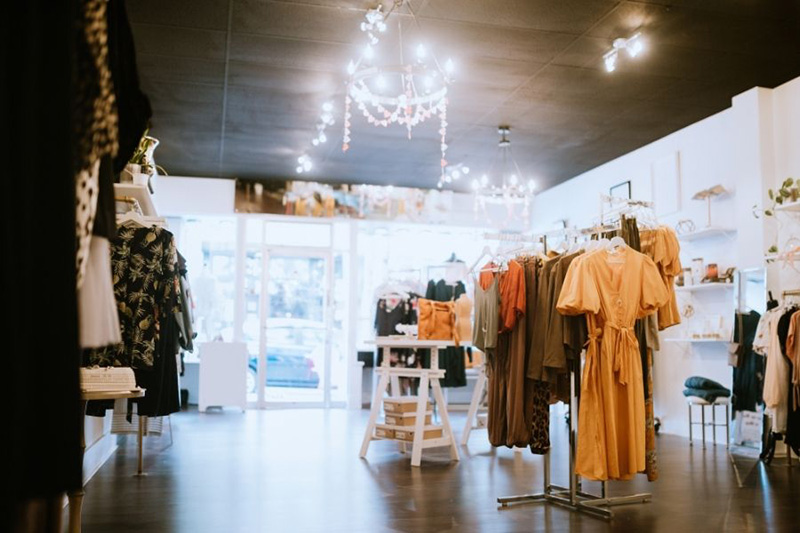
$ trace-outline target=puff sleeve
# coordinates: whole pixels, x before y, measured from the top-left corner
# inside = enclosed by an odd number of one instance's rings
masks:
[[[642,318],[651,314],[669,302],[670,298],[670,294],[653,260],[646,256],[642,256],[641,286],[639,306],[637,312],[637,318]]]
[[[556,308],[563,315],[576,315],[586,313],[598,313],[600,309],[600,297],[594,276],[588,262],[583,258],[578,258],[570,264],[558,300]]]

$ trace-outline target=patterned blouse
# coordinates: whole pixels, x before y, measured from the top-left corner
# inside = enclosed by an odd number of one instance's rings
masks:
[[[112,244],[112,255],[111,260],[115,295],[117,302],[122,339],[123,343],[91,351],[89,355],[89,364],[103,366],[128,366],[139,369],[152,367],[156,351],[156,343],[159,337],[159,317],[172,317],[176,309],[166,309],[176,289],[177,278],[176,265],[177,255],[173,235],[165,229],[158,227],[133,227],[121,226]]]

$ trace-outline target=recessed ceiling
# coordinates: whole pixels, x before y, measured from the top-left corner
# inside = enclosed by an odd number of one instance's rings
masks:
[[[400,21],[407,46],[424,41],[441,57],[452,57],[457,67],[448,110],[449,163],[465,163],[476,171],[487,170],[496,156],[497,124],[511,124],[513,153],[523,171],[546,189],[728,107],[732,97],[755,86],[774,87],[800,75],[800,3],[750,0],[660,1],[562,0],[412,0],[419,27],[405,14],[390,20],[390,32]],[[353,0],[268,1],[264,0],[138,0],[128,2],[143,89],[150,95],[154,112],[152,134],[162,141],[156,155],[159,164],[175,175],[283,180],[296,178],[297,157],[308,152],[315,168],[302,178],[328,182],[393,184],[397,186],[434,187],[439,175],[438,121],[417,127],[410,141],[399,126],[378,130],[354,114],[351,150],[341,152],[341,124],[347,61],[360,53],[365,35],[357,29],[366,11],[378,3]],[[628,37],[638,30],[646,37],[647,51],[636,60],[621,59],[614,73],[604,71],[602,57],[616,37]],[[337,123],[328,130],[329,143],[312,148],[311,144],[322,103],[334,101]]]

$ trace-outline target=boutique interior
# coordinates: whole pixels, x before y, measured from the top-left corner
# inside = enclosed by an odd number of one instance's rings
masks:
[[[7,317],[12,426],[8,459],[13,494],[3,530],[19,532],[238,532],[651,531],[797,531],[800,526],[800,114],[800,6],[797,2],[616,0],[497,2],[474,0],[64,0],[55,7],[38,0],[19,5],[19,29],[29,37],[9,55],[9,71],[18,72],[7,111],[16,171],[4,220],[7,301],[23,307]],[[49,238],[42,244],[20,226]]]

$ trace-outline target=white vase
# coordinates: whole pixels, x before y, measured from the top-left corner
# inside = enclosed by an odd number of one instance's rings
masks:
[[[132,175],[132,181],[134,185],[143,186],[147,186],[151,175],[144,173],[138,172]]]
[[[125,167],[120,174],[120,183],[134,183],[134,176],[135,176],[141,173],[141,166],[138,164],[128,163]]]

